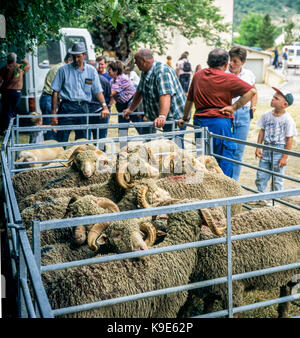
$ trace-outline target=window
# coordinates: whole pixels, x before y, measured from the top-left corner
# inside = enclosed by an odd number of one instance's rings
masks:
[[[60,48],[59,41],[46,40],[48,41],[45,45],[38,47],[38,64],[40,68],[49,68],[61,62],[61,53]]]
[[[298,56],[300,56],[300,49],[297,49],[296,54]]]
[[[289,49],[288,52],[289,57],[290,56],[294,56],[294,49]]]

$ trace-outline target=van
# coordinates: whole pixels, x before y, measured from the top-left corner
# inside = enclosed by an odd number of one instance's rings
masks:
[[[283,53],[286,47],[288,50],[288,59],[287,64],[289,68],[295,68],[300,67],[300,47],[299,43],[295,43],[292,45],[288,45],[283,47],[282,51]]]
[[[35,47],[33,53],[26,53],[25,57],[28,61],[30,65],[30,69],[24,76],[21,100],[17,108],[17,112],[20,114],[26,114],[34,111],[41,112],[39,104],[39,100],[43,90],[45,78],[50,68],[55,65],[63,61],[68,49],[70,49],[75,42],[84,42],[87,50],[87,61],[95,61],[96,57],[95,56],[94,45],[90,34],[87,29],[79,28],[62,28],[58,31],[62,34],[61,40],[57,41],[48,40],[45,45]]]

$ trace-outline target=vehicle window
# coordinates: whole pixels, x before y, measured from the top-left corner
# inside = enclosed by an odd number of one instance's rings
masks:
[[[294,54],[294,49],[289,49],[288,51],[288,55],[293,56]]]
[[[298,56],[300,56],[300,49],[297,49],[296,54]]]
[[[57,64],[61,62],[61,55],[60,46],[58,41],[47,40],[47,42],[45,45],[41,46],[38,47],[38,64],[40,68],[51,68],[52,66]]]
[[[72,47],[75,42],[84,42],[86,48],[87,50],[87,46],[85,38],[81,36],[65,36],[65,40],[66,48],[67,51],[72,48]],[[88,59],[88,52],[87,55],[85,59]]]

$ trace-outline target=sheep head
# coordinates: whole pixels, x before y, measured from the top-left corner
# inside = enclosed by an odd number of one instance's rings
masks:
[[[106,169],[111,166],[111,162],[108,158],[106,154],[92,145],[84,145],[82,146],[78,146],[73,152],[70,156],[67,162],[62,162],[63,165],[67,167],[72,166],[81,173],[84,177],[89,178],[94,175],[96,171],[102,171]]]
[[[26,164],[24,163],[30,162],[34,162],[38,161],[36,156],[31,152],[29,151],[24,151],[26,150],[19,152],[19,157],[17,161],[16,160],[16,165],[18,165],[18,167],[22,167],[26,168],[38,166],[38,164]]]
[[[136,251],[141,250],[146,250],[153,245],[156,239],[156,230],[152,223],[148,222],[139,222],[138,219],[131,219],[126,221],[118,221],[111,224],[98,238],[96,243],[98,246],[106,244],[114,251],[120,253]]]

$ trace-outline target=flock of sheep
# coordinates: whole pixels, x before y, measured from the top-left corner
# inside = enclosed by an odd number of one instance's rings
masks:
[[[157,139],[147,142],[135,142],[121,149],[115,159],[110,159],[106,154],[90,144],[76,146],[66,150],[57,148],[58,152],[53,158],[30,157],[30,161],[65,160],[64,167],[40,169],[35,168],[18,173],[13,178],[13,184],[22,217],[30,240],[32,236],[32,220],[37,218],[41,221],[93,215],[182,203],[243,195],[242,189],[237,182],[223,174],[215,159],[209,156],[196,156],[179,148],[175,143],[167,139]],[[56,309],[177,286],[227,276],[227,254],[226,244],[219,244],[147,256],[137,259],[127,259],[42,273],[42,278],[51,306]],[[89,258],[114,253],[121,253],[199,241],[226,235],[226,210],[224,206],[205,209],[173,213],[154,217],[144,217],[98,224],[42,231],[41,236],[41,255],[42,265],[46,265]],[[192,300],[198,297],[204,300],[204,312],[212,312],[214,300],[220,299],[227,308],[227,284],[220,284],[193,290],[157,296],[65,315],[66,317],[143,318],[168,318],[191,315]],[[260,237],[232,242],[233,273],[237,274],[297,262],[299,258],[300,230],[276,235]],[[232,235],[300,224],[300,211],[277,207],[266,207],[243,212],[241,204],[234,204],[231,210]],[[288,294],[292,277],[300,271],[290,270],[233,282],[233,306],[242,306],[244,291],[251,289],[267,290],[276,287],[280,288],[280,295]],[[288,303],[278,306],[278,317],[288,317]],[[19,155],[19,162],[26,162],[24,153]]]

